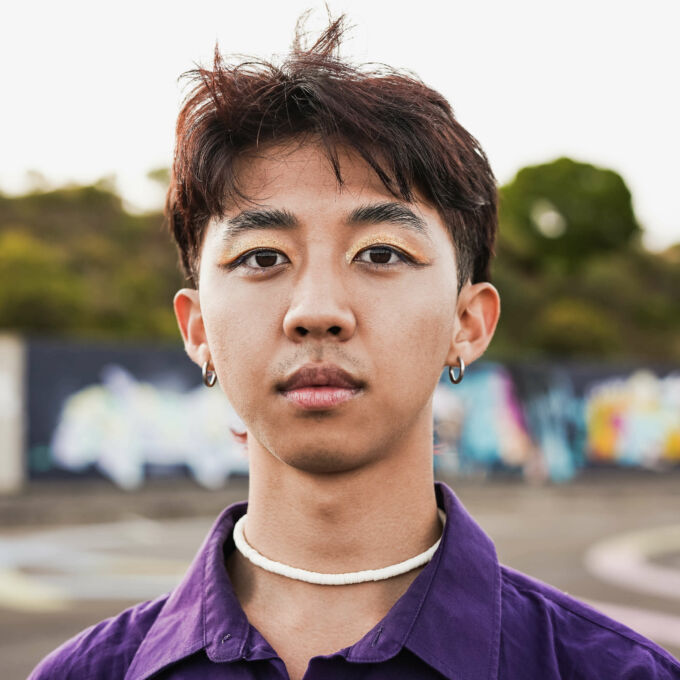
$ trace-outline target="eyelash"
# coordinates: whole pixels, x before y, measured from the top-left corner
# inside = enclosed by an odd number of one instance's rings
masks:
[[[399,260],[407,265],[418,266],[418,264],[413,258],[403,251],[395,247],[384,244],[375,244],[361,250],[355,255],[355,259],[359,256],[372,250],[388,251],[392,254],[396,255]],[[227,265],[227,269],[232,270],[245,264],[248,259],[263,254],[287,257],[278,250],[261,248],[246,252]],[[359,260],[364,264],[379,269],[396,265],[396,262],[390,263],[377,263]],[[286,262],[274,264],[270,267],[247,266],[248,269],[260,271],[273,270],[280,265]]]
[[[361,250],[355,255],[355,259],[359,256],[366,253],[370,253],[371,250],[387,251],[397,256],[400,261],[406,264],[413,265],[417,264],[413,258],[403,251],[395,247],[384,244],[375,244]],[[370,266],[381,268],[393,266],[398,263],[376,263],[362,260],[361,262]]]
[[[272,254],[276,256],[282,255],[280,256],[287,257],[279,251],[272,249],[260,248],[245,252],[228,265],[229,270],[234,269],[244,264],[249,258],[264,254]],[[263,267],[251,266],[247,268],[259,270],[273,269],[277,266],[276,264],[270,267]],[[281,265],[285,263],[277,263]]]

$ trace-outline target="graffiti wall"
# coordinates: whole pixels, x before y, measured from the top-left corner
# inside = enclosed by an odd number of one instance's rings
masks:
[[[200,380],[200,372],[182,350],[145,347],[120,348],[50,343],[30,343],[28,354],[28,467],[30,477],[66,475],[103,475],[122,487],[131,489],[140,486],[146,477],[188,474],[205,487],[219,487],[232,474],[248,474],[246,452],[231,433],[241,427],[240,421],[221,391],[204,387]]]
[[[48,342],[30,342],[27,353],[27,456],[29,477],[103,475],[124,488],[138,488],[148,476],[189,475],[202,485],[217,488],[232,474],[248,474],[247,452],[232,434],[243,426],[220,389],[207,389],[201,383],[199,371],[179,348],[101,346]],[[532,480],[568,481],[587,465],[635,466],[661,470],[680,464],[680,370],[658,368],[541,364],[504,365],[480,362],[468,368],[463,382],[453,386],[444,375],[434,395],[434,469],[446,474],[515,473]]]
[[[498,364],[480,363],[469,370],[463,382],[455,387],[443,378],[435,395],[435,466],[449,473],[497,470],[514,470],[533,480],[568,481],[587,465],[635,466],[659,471],[680,463],[680,371],[667,368],[650,369],[638,367],[540,364],[503,366]]]

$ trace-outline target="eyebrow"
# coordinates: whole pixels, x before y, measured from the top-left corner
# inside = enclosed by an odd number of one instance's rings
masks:
[[[286,229],[298,226],[298,221],[294,214],[286,210],[278,209],[259,208],[257,209],[245,210],[226,220],[225,224],[226,228],[224,234],[225,239],[232,238],[244,232],[252,230],[278,228]]]
[[[357,225],[391,223],[413,230],[425,236],[429,236],[425,221],[404,204],[396,202],[383,202],[381,203],[369,204],[353,209],[346,218],[346,224]],[[299,226],[299,221],[293,213],[283,209],[257,208],[243,211],[225,221],[224,239],[231,239],[242,233],[253,230],[274,229],[289,229]]]
[[[404,204],[396,202],[383,202],[385,203],[370,204],[356,208],[349,215],[347,220],[349,224],[370,224],[391,223],[399,225],[418,232],[427,236],[428,232],[425,221]]]

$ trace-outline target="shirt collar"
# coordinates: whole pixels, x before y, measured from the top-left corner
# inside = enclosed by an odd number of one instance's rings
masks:
[[[448,486],[438,481],[435,486],[438,506],[446,512],[447,517],[440,546],[431,561],[378,625],[355,644],[339,652],[351,662],[379,662],[395,656],[404,646],[451,680],[491,679],[497,677],[500,636],[501,591],[500,570],[493,543],[471,517]],[[247,618],[234,593],[224,563],[224,558],[233,548],[232,532],[234,524],[247,511],[247,502],[230,505],[221,513],[182,581],[170,594],[163,608],[141,644],[125,676],[125,680],[144,680],[165,667],[203,649],[213,662],[228,662],[243,657],[251,659],[273,658],[276,654],[261,637],[248,640],[250,627]]]
[[[239,502],[228,507],[220,514],[181,582],[169,595],[167,601],[139,647],[125,676],[125,680],[144,680],[160,670],[204,648],[210,660],[218,662],[232,661],[244,655],[249,629],[248,620],[235,595],[225,567],[225,557],[234,547],[232,537],[234,523],[247,511],[247,502]],[[263,658],[274,655],[273,650],[255,649],[249,658]]]
[[[501,626],[501,571],[493,542],[467,512],[452,490],[444,484],[437,482],[436,487],[438,505],[444,509],[447,515],[438,561],[432,565],[434,572],[429,589],[414,619],[412,629],[405,643],[407,647],[447,677],[458,680],[474,680],[497,678],[499,661]]]
[[[379,624],[348,651],[348,661],[379,662],[395,656],[404,646],[450,680],[490,680],[498,675],[501,622],[501,572],[493,543],[465,509],[452,490],[445,483],[435,482],[437,505],[445,511],[447,517],[440,546],[430,562]]]

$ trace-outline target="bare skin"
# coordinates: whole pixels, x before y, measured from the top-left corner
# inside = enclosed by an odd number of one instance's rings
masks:
[[[415,467],[408,457],[417,450],[406,444],[403,464],[396,465],[390,458],[377,462],[372,469],[321,478],[299,473],[295,479],[278,474],[277,467],[266,465],[269,456],[250,455],[252,466],[246,538],[255,546],[275,542],[251,538],[250,522],[270,528],[272,524],[261,520],[271,513],[281,513],[276,500],[281,497],[288,498],[281,525],[301,529],[294,533],[310,557],[308,562],[292,558],[285,563],[317,571],[340,572],[377,568],[399,562],[425,551],[441,536],[441,526],[436,509],[431,468],[414,475]],[[388,580],[343,586],[320,586],[292,580],[255,567],[235,550],[226,563],[235,591],[250,621],[263,635],[282,658],[292,679],[302,678],[311,657],[335,652],[356,642],[379,622],[406,591],[422,568]],[[283,553],[272,548],[268,556]]]
[[[246,425],[250,473],[249,503],[245,534],[249,543],[268,558],[312,571],[336,573],[384,567],[415,556],[430,547],[441,535],[434,494],[432,463],[432,394],[442,370],[462,358],[468,365],[486,350],[499,316],[499,295],[489,283],[467,284],[458,291],[454,247],[438,213],[424,202],[400,203],[416,216],[405,226],[401,220],[383,219],[357,223],[351,216],[357,208],[395,201],[367,165],[350,151],[340,153],[344,184],[340,188],[321,150],[312,144],[280,146],[243,161],[240,176],[243,193],[257,199],[256,207],[286,212],[290,224],[233,230],[250,206],[233,206],[222,221],[211,221],[202,245],[199,290],[183,289],[175,297],[175,310],[188,354],[199,365],[211,360],[222,388]],[[414,580],[418,570],[393,579],[350,586],[316,586],[278,576],[257,568],[235,551],[226,563],[237,596],[248,618],[282,658],[292,679],[302,678],[312,656],[335,652],[356,642],[380,621]],[[347,400],[320,410],[299,406],[281,388],[282,381],[302,366],[337,366],[351,374],[359,386]]]

